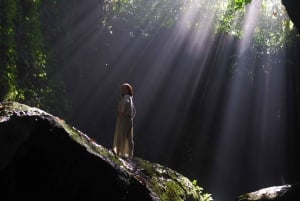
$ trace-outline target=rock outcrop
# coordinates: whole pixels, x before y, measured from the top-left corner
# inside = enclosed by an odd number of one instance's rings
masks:
[[[288,185],[277,186],[274,186],[266,188],[261,189],[253,192],[244,194],[240,196],[235,200],[240,201],[295,201],[300,199],[300,184]]]
[[[98,144],[85,134],[71,126],[61,119],[39,109],[14,102],[10,103],[0,103],[0,200],[123,200],[140,200],[145,201],[168,200],[172,201],[187,200],[212,200],[211,195],[204,193],[202,188],[179,173],[168,168],[136,157],[130,159],[118,157],[110,150]]]

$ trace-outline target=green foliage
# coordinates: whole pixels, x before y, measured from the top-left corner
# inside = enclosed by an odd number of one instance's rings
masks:
[[[285,12],[285,8],[282,6],[280,1],[273,1],[272,7],[268,6],[266,1],[263,1],[261,6],[262,12],[260,12],[259,20],[259,24],[254,31],[254,48],[264,52],[264,54],[274,54],[289,44],[293,42],[291,37],[293,33],[293,24],[288,17]],[[262,51],[262,45],[265,46]]]
[[[234,9],[237,10],[244,8],[247,4],[251,3],[252,0],[234,0]]]
[[[259,10],[258,22],[259,22],[258,28],[253,33],[253,37],[257,48],[266,45],[269,50],[276,51],[289,42],[287,39],[293,28],[292,24],[279,0],[262,0],[262,4],[258,4],[249,0],[231,0],[227,1],[219,0],[167,0],[151,0],[147,1],[139,0],[106,0],[103,7],[104,11],[103,24],[112,35],[116,26],[122,23],[131,28],[131,32],[140,31],[142,36],[147,37],[161,29],[168,29],[175,28],[179,23],[181,27],[191,31],[200,31],[209,27],[212,34],[223,32],[241,38],[245,36],[245,28],[244,24],[247,16],[248,7],[252,2],[257,10]],[[249,19],[258,17],[252,16]]]
[[[47,56],[48,53],[45,47],[44,36],[42,32],[42,23],[40,15],[41,1],[37,0],[29,0],[25,1],[21,0],[2,0],[0,6],[1,11],[0,16],[0,34],[1,38],[0,47],[0,56],[1,60],[0,67],[0,83],[3,87],[0,91],[0,101],[16,101],[25,103],[32,106],[40,107],[54,113],[60,113],[57,111],[62,111],[61,109],[56,111],[52,108],[58,109],[54,105],[63,103],[68,104],[63,99],[56,103],[58,92],[59,90],[64,89],[61,83],[49,76],[51,71],[49,64],[51,62]]]
[[[225,4],[219,6],[220,11],[221,10],[220,14],[218,14],[217,19],[218,23],[216,25],[216,32],[224,32],[240,37],[242,36],[242,25],[243,19],[245,15],[245,10],[241,8],[245,8],[245,4],[242,4],[235,1],[236,0],[230,0],[227,5]]]
[[[0,80],[2,84],[1,83],[0,97],[13,98],[17,96],[18,92],[16,86],[16,43],[14,39],[16,34],[16,28],[14,23],[16,16],[17,8],[17,4],[15,1],[9,2],[5,1],[1,1],[1,10],[0,14],[1,24],[0,36],[1,38],[0,45],[1,51],[0,60],[1,64],[0,69],[1,76]]]
[[[205,201],[211,201],[213,200],[212,195],[207,193],[203,193],[203,190],[205,190],[201,187],[197,185],[197,180],[193,180],[192,183],[195,189],[196,194],[198,194],[200,198],[200,200]]]
[[[183,2],[179,1],[159,0],[151,0],[147,1],[141,0],[106,0],[103,7],[105,15],[102,21],[103,25],[106,26],[110,33],[113,33],[114,24],[119,23],[117,22],[123,23],[130,24],[134,27],[139,26],[139,30],[141,30],[143,36],[146,37],[155,29],[161,27],[171,27],[174,23],[178,16],[178,10],[183,9]]]

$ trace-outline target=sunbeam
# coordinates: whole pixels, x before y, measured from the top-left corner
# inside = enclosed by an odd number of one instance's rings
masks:
[[[192,178],[198,179],[200,184],[214,195],[215,200],[233,200],[238,193],[251,191],[263,186],[284,183],[286,175],[286,134],[289,130],[289,111],[293,109],[290,103],[291,90],[286,89],[293,83],[288,78],[293,70],[286,68],[290,50],[287,44],[294,28],[279,0],[252,0],[252,3],[244,6],[234,5],[234,1],[221,0],[135,1],[118,1],[108,0],[104,2],[105,11],[100,18],[96,7],[90,7],[89,13],[84,11],[83,19],[78,20],[70,33],[78,43],[70,49],[66,66],[77,71],[68,80],[68,87],[74,103],[73,121],[75,126],[84,131],[103,145],[111,147],[120,85],[125,82],[132,84],[134,89],[134,100],[137,113],[134,122],[135,155],[153,161],[168,165]],[[95,24],[95,19],[102,18],[101,22],[90,27],[92,20]]]
[[[229,181],[236,186],[243,182],[245,188],[241,191],[250,191],[263,186],[275,184],[281,185],[285,174],[285,160],[284,156],[286,151],[284,134],[285,135],[287,131],[286,126],[287,121],[286,118],[287,104],[285,97],[289,95],[284,89],[288,80],[285,72],[284,63],[279,61],[285,60],[285,50],[281,48],[280,53],[274,55],[270,55],[266,47],[260,51],[263,56],[258,57],[256,52],[253,52],[254,34],[256,29],[265,29],[265,27],[261,27],[259,23],[262,19],[260,13],[262,13],[262,1],[254,1],[248,8],[243,23],[243,37],[237,45],[236,52],[238,57],[235,61],[235,74],[230,82],[230,88],[227,98],[222,119],[217,149],[214,156],[215,160],[214,168],[213,172],[214,178],[212,182],[216,189],[223,189],[223,194],[230,192],[234,195],[236,189],[231,188],[231,186],[224,186],[223,180]],[[274,6],[264,2],[268,13],[270,7]]]

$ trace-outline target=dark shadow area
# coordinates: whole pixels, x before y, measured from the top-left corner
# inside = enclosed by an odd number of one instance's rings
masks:
[[[18,146],[11,160],[4,169],[0,169],[0,185],[1,191],[0,200],[7,200],[100,200],[104,199],[113,200],[152,200],[147,190],[141,184],[127,176],[121,174],[100,158],[88,152],[85,147],[81,146],[70,138],[62,128],[57,128],[50,123],[49,120],[38,120],[34,117],[24,119],[16,117],[7,123],[2,123],[0,126],[2,137],[11,138],[11,140],[15,140],[20,137],[28,138]],[[30,130],[23,130],[30,127]]]

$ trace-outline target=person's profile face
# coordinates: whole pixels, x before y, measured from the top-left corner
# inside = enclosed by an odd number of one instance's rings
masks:
[[[123,96],[127,94],[128,94],[128,89],[124,84],[121,88],[121,92]]]

